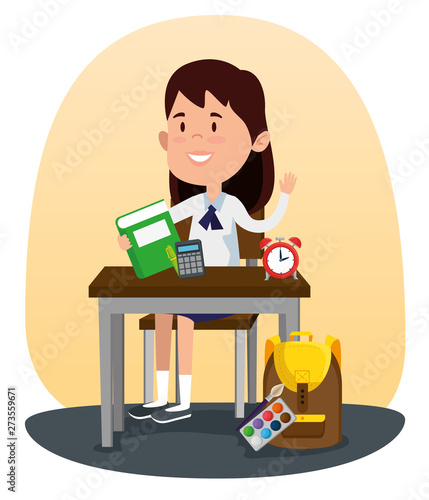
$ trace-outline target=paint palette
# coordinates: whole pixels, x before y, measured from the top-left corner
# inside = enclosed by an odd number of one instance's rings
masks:
[[[240,429],[240,432],[252,447],[257,452],[288,427],[296,420],[296,416],[282,399],[278,398],[272,403],[258,414],[250,421],[245,426]]]

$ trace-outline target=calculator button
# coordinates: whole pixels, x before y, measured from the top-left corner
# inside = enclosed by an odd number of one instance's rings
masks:
[[[186,262],[190,262],[189,257],[185,257],[184,260]]]
[[[196,258],[197,261],[201,261],[202,260],[200,255],[199,254]]]
[[[186,268],[190,268],[190,264],[188,263],[186,263],[185,266]]]
[[[199,267],[197,268],[198,272],[203,272],[203,271],[202,267]]]
[[[191,256],[190,259],[191,262],[194,262],[195,260],[195,256]]]
[[[186,269],[186,274],[191,274],[191,270],[190,269]]]

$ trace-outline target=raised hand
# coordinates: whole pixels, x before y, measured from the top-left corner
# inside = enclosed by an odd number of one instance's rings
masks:
[[[290,194],[293,192],[297,179],[297,177],[292,173],[290,172],[284,175],[284,179],[282,182],[281,178],[279,181],[280,185],[280,188],[283,193]]]
[[[132,246],[130,243],[129,238],[126,236],[128,235],[118,235],[118,242],[121,249],[125,251],[126,250],[130,249]]]

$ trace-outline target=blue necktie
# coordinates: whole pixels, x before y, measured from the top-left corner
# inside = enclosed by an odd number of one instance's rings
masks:
[[[218,218],[215,213],[216,212],[216,208],[212,205],[208,206],[208,210],[198,223],[207,231],[210,225],[212,230],[219,230],[223,229],[223,228]]]

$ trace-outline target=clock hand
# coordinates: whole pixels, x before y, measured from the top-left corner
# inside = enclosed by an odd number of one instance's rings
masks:
[[[280,254],[279,259],[280,257],[280,263],[282,260],[282,251],[281,247],[279,248]]]
[[[284,261],[290,257],[288,256],[284,258],[280,258],[280,262]]]

